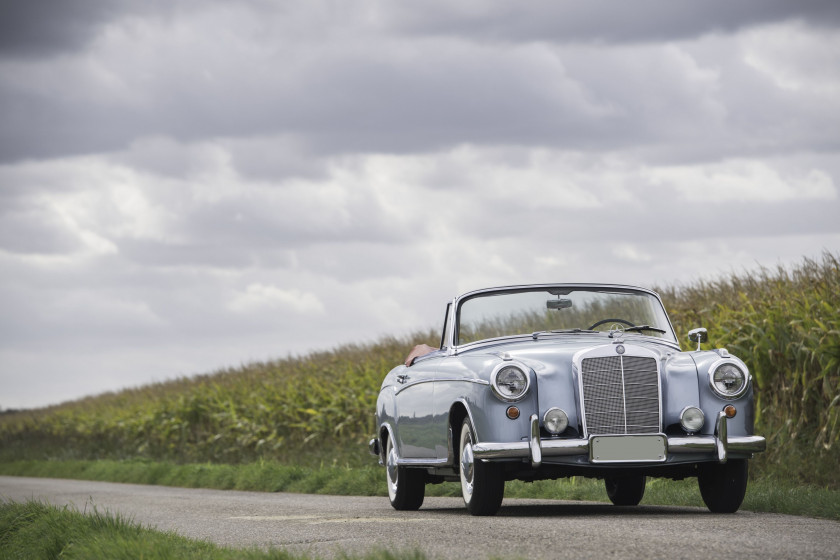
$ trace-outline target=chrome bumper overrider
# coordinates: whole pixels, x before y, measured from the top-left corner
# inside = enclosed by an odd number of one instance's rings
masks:
[[[503,443],[483,442],[474,444],[472,448],[475,459],[530,458],[533,467],[540,466],[543,457],[586,455],[590,453],[590,439],[562,439],[540,440],[539,419],[537,415],[531,415],[531,432],[529,441]],[[766,439],[761,436],[727,436],[727,419],[724,413],[720,411],[715,426],[715,435],[665,436],[667,454],[708,453],[721,463],[725,463],[729,453],[754,453],[766,451]]]

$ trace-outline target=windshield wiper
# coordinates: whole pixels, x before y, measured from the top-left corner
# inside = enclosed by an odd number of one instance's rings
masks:
[[[539,331],[532,333],[532,338],[536,341],[540,334],[556,334],[579,333],[595,333],[600,331],[591,330],[576,328],[572,329],[565,329],[545,331]]]
[[[658,332],[664,334],[668,331],[659,328],[653,327],[649,325],[640,325],[636,326],[624,328],[624,332],[633,331],[641,331],[648,330]]]

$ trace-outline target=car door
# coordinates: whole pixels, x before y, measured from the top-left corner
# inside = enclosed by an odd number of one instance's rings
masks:
[[[396,401],[398,443],[401,458],[408,459],[435,458],[435,443],[433,435],[434,391],[435,365],[440,359],[431,358],[407,368],[397,376]]]
[[[417,359],[414,365],[406,368],[397,376],[396,403],[398,442],[401,457],[408,459],[435,459],[440,449],[446,447],[446,431],[440,429],[440,418],[435,416],[435,382],[439,374],[441,364],[446,357],[446,352],[439,352]],[[443,331],[441,338],[440,349],[445,349],[451,303],[446,308]]]

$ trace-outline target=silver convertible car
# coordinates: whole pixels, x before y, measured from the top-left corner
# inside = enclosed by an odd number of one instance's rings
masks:
[[[377,435],[370,443],[370,451],[385,466],[390,503],[398,510],[413,510],[422,506],[426,484],[459,480],[467,509],[474,515],[493,515],[500,509],[506,480],[530,481],[575,476],[603,478],[610,501],[617,505],[637,505],[643,497],[647,477],[697,478],[704,503],[712,512],[734,512],[740,507],[747,487],[747,460],[767,447],[765,438],[753,434],[754,410],[753,385],[747,365],[724,349],[700,350],[708,335],[702,327],[687,333],[697,349],[683,352],[658,294],[647,289],[622,285],[554,284],[493,288],[465,293],[447,305],[440,348],[390,371],[382,383],[376,406]]]

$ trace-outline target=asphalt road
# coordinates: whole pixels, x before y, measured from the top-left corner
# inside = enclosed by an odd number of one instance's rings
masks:
[[[280,547],[297,552],[307,551],[322,557],[334,557],[338,552],[359,553],[378,547],[393,550],[419,548],[433,558],[456,558],[460,560],[491,557],[562,558],[700,558],[777,559],[840,558],[840,523],[785,515],[739,512],[733,515],[715,515],[698,508],[648,506],[618,508],[610,505],[582,502],[506,499],[498,516],[487,518],[470,517],[457,498],[428,498],[419,512],[396,512],[385,498],[325,496],[190,489],[68,480],[9,477],[0,477],[0,498],[18,501],[35,498],[58,505],[70,504],[81,510],[96,508],[124,514],[141,524],[232,547]]]

